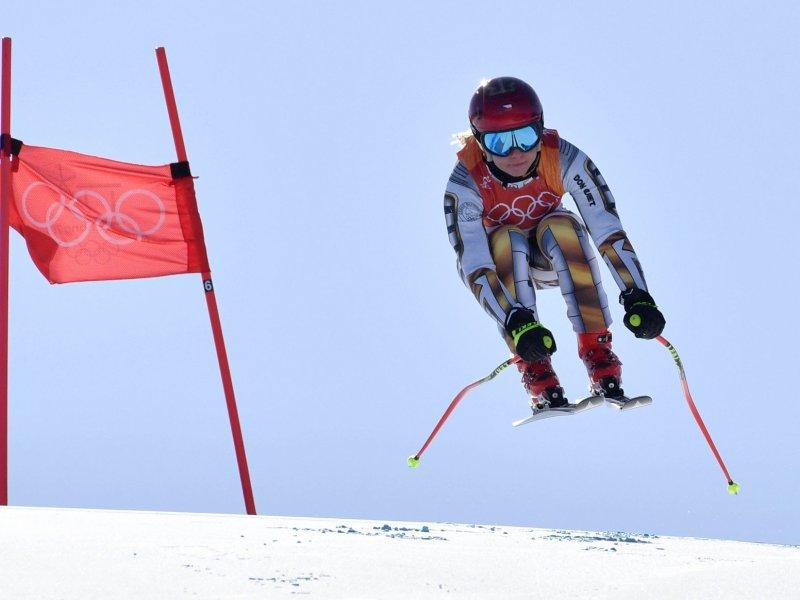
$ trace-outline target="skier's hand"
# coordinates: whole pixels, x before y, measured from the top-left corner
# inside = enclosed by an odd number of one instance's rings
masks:
[[[626,327],[633,332],[637,338],[652,339],[661,334],[665,325],[665,320],[652,297],[648,292],[636,288],[624,291],[620,296],[620,302],[624,305],[626,313],[623,321]]]
[[[525,308],[515,308],[509,315],[506,321],[505,328],[514,341],[516,352],[522,359],[528,362],[534,362],[552,354],[557,350],[555,341],[551,332],[537,321],[533,312]]]

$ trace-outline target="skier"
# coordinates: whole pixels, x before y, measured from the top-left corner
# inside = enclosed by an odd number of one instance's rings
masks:
[[[472,133],[461,136],[463,145],[445,191],[444,209],[449,237],[457,254],[459,275],[486,311],[496,321],[509,349],[523,360],[517,364],[534,411],[571,407],[549,360],[557,347],[552,333],[538,321],[535,290],[559,286],[567,305],[567,314],[578,337],[578,352],[588,371],[591,394],[624,403],[620,361],[611,349],[611,317],[597,262],[589,242],[590,236],[621,290],[620,300],[625,310],[624,325],[640,338],[651,339],[661,334],[666,321],[648,291],[641,265],[622,227],[611,192],[596,166],[580,149],[560,137],[555,129],[544,129],[542,104],[530,85],[513,77],[498,77],[481,84],[471,99],[468,115]],[[561,205],[563,194],[569,193],[576,203],[580,217]]]

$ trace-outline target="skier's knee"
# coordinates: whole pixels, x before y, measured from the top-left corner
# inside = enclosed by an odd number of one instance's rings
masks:
[[[489,238],[490,251],[496,263],[505,259],[510,260],[513,253],[518,252],[522,252],[525,256],[529,256],[528,238],[526,233],[517,227],[513,226],[503,226],[492,232]]]
[[[548,229],[552,231],[557,240],[561,232],[567,232],[571,234],[576,234],[580,236],[583,230],[583,226],[576,216],[566,212],[551,213],[543,218],[538,227],[538,231],[542,232]]]
[[[537,229],[536,240],[540,249],[551,259],[556,248],[567,249],[570,255],[574,255],[579,250],[578,254],[586,254],[584,229],[582,224],[575,216],[568,213],[551,213],[542,220]]]

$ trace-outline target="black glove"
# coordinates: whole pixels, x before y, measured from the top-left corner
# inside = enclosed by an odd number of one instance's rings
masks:
[[[528,362],[534,362],[552,354],[557,350],[555,341],[551,332],[537,321],[532,311],[525,308],[515,308],[506,319],[505,329],[514,341],[516,352],[522,359]]]
[[[651,295],[648,292],[634,288],[621,293],[620,301],[624,306],[626,313],[623,321],[626,327],[633,332],[637,338],[652,339],[661,334],[665,325],[664,317],[656,305]]]

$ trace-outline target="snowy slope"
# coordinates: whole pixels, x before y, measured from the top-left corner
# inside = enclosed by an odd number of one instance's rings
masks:
[[[800,548],[794,547],[638,534],[582,532],[470,525],[300,518],[0,507],[0,599],[50,599],[297,598],[397,599],[434,598],[589,598],[593,599],[692,598],[800,598]]]

